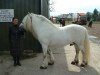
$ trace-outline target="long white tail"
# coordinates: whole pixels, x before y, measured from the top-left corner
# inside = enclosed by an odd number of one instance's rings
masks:
[[[87,31],[86,32],[84,43],[85,53],[85,55],[87,63],[89,62],[90,56],[90,46],[89,39]]]

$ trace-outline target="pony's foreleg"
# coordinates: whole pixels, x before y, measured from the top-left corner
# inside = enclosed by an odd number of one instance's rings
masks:
[[[79,50],[80,52],[79,48],[77,44],[74,44],[75,49],[76,53],[74,61],[71,62],[71,64],[76,65],[78,65],[79,61],[78,55],[79,57]]]
[[[44,54],[43,57],[43,62],[41,66],[40,65],[40,69],[47,69],[48,63],[47,52],[48,46],[46,45],[42,45],[43,53]]]
[[[49,48],[47,52],[48,54],[48,65],[53,65],[54,63],[54,57],[52,52]]]

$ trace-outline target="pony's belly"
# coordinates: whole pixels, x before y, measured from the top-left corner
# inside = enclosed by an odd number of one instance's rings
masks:
[[[50,42],[49,46],[52,47],[62,47],[67,45],[70,44],[70,41],[66,39],[66,41],[63,37],[63,39],[56,39]]]
[[[67,45],[69,44],[65,44],[57,43],[58,44],[53,44],[48,47],[55,48],[59,48]]]
[[[65,46],[71,43],[71,41],[74,41],[69,38],[72,36],[68,36],[68,33],[67,35],[65,31],[61,31],[57,33],[56,33],[53,35],[52,35],[51,39],[50,37],[51,40],[49,45],[53,47],[60,47]]]

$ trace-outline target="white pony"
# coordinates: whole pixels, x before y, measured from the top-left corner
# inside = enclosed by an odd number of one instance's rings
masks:
[[[46,69],[48,65],[49,63],[49,65],[53,65],[54,63],[54,58],[51,50],[50,49],[50,48],[55,47],[61,47],[69,44],[74,43],[75,48],[76,52],[75,58],[74,61],[73,60],[71,64],[77,65],[79,62],[78,55],[79,57],[79,51],[81,50],[83,57],[81,65],[83,67],[87,65],[88,64],[89,50],[89,43],[88,34],[86,28],[82,26],[74,24],[72,24],[62,27],[57,27],[54,25],[53,24],[53,23],[43,16],[42,15],[38,15],[31,13],[30,13],[26,15],[23,20],[21,24],[19,25],[21,26],[32,33],[35,37],[36,38],[38,39],[42,46],[44,56],[43,58],[43,62],[40,68],[42,69]]]

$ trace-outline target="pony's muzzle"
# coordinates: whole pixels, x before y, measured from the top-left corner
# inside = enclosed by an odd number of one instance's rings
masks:
[[[23,26],[22,22],[19,26],[19,27],[23,27]]]

